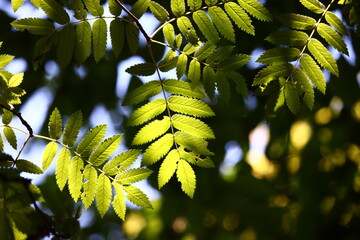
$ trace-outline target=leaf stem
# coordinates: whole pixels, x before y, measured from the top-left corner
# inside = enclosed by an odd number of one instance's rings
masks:
[[[7,110],[11,112],[18,117],[22,124],[27,128],[29,135],[29,137],[33,137],[33,135],[34,137],[33,130],[26,120],[22,117],[21,113],[16,111],[12,108],[6,106],[2,104],[0,104],[0,107]]]

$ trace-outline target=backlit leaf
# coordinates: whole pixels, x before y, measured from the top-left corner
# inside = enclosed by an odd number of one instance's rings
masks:
[[[43,9],[47,16],[53,20],[54,21],[60,24],[65,24],[69,22],[70,20],[69,16],[62,6],[59,4],[54,0],[42,0],[40,3],[40,7]]]
[[[178,58],[177,62],[177,66],[176,70],[177,78],[180,79],[185,73],[187,68],[188,56],[186,54],[182,53]]]
[[[175,141],[176,143],[184,148],[194,152],[197,154],[202,155],[213,155],[213,153],[208,150],[207,147],[208,143],[207,141],[203,139],[185,132],[179,131],[178,130],[175,134]]]
[[[76,156],[71,159],[71,160],[69,168],[68,182],[69,190],[70,194],[75,202],[77,201],[80,196],[83,183],[83,178],[82,169],[84,168],[84,164],[82,159]]]
[[[156,70],[157,67],[156,66],[154,63],[141,63],[132,66],[126,69],[126,72],[133,75],[144,76],[150,76],[154,74]]]
[[[75,43],[75,31],[74,27],[70,24],[64,27],[59,33],[57,48],[57,53],[58,61],[61,67],[63,67],[63,68],[68,65],[71,60],[73,55],[73,51]]]
[[[117,174],[115,179],[121,184],[123,185],[127,185],[135,183],[147,178],[152,172],[152,170],[145,168],[133,168],[135,169],[131,169],[124,171],[123,171]]]
[[[219,36],[217,31],[213,23],[205,12],[201,10],[194,12],[192,16],[194,21],[202,33],[205,37],[207,39],[211,42],[215,44],[216,43],[219,41]]]
[[[98,177],[97,174],[97,170],[94,168],[89,164],[84,168],[83,174],[84,182],[83,187],[83,191],[81,194],[81,199],[86,210],[87,209],[88,209],[94,200],[96,194],[97,188]]]
[[[35,18],[22,18],[24,19],[19,19],[12,22],[11,24],[12,26],[20,31],[24,31],[26,29],[31,33],[37,35],[48,35],[55,29],[53,23],[50,21],[45,19]]]
[[[172,116],[172,123],[175,128],[179,130],[190,134],[201,138],[208,139],[215,138],[214,134],[210,127],[202,121],[198,119],[189,116],[178,114],[176,114]]]
[[[303,6],[312,11],[319,14],[323,13],[324,9],[325,11],[325,6],[320,2],[317,0],[300,0],[300,2]]]
[[[51,164],[56,154],[58,149],[58,145],[54,142],[49,142],[51,143],[48,143],[44,150],[43,156],[42,159],[42,169],[45,171]]]
[[[102,16],[104,12],[104,10],[102,6],[100,4],[100,0],[83,0],[84,3],[87,9],[90,13],[91,15],[96,16]]]
[[[330,53],[320,41],[314,38],[312,38],[308,43],[308,48],[310,52],[321,66],[328,70],[331,73],[338,77],[339,76],[339,72],[338,67],[336,61]]]
[[[104,174],[103,173],[99,175],[98,182],[96,188],[96,205],[98,210],[101,217],[103,217],[109,208],[111,201],[112,193],[111,182],[109,178]]]
[[[15,13],[19,8],[20,7],[23,5],[24,1],[25,0],[11,0],[12,8]]]
[[[161,82],[159,81],[150,81],[139,87],[135,89],[127,95],[123,103],[123,105],[134,105],[144,101],[160,93],[161,91]]]
[[[104,19],[100,18],[95,21],[92,26],[92,36],[93,50],[96,63],[97,62],[104,56],[106,48],[107,38],[107,27],[106,22]]]
[[[199,9],[200,7],[201,9],[202,4],[202,0],[188,0],[187,3],[191,11],[195,11]]]
[[[235,42],[235,34],[234,29],[230,20],[226,13],[219,7],[215,6],[213,6],[209,8],[208,12],[214,23],[218,31],[227,39],[233,42]]]
[[[205,96],[202,91],[198,88],[193,88],[190,84],[190,83],[174,79],[168,79],[163,82],[164,90],[172,94],[176,94],[188,97],[199,98],[204,98]]]
[[[60,190],[64,190],[63,189],[65,186],[68,179],[69,172],[69,168],[71,157],[70,151],[67,149],[65,148],[61,150],[57,159],[56,164],[55,172],[56,182]]]
[[[251,15],[260,20],[265,21],[272,21],[272,17],[270,12],[262,5],[256,0],[238,0],[239,5],[246,11]]]
[[[175,31],[173,25],[169,23],[165,24],[167,25],[164,25],[163,29],[162,29],[165,39],[171,47],[175,47]]]
[[[62,140],[63,144],[68,145],[66,146],[72,147],[74,144],[76,140],[80,130],[82,123],[82,115],[81,111],[77,111],[71,115],[65,126],[64,130],[64,134]]]
[[[124,46],[125,33],[124,26],[123,22],[120,19],[116,18],[110,23],[110,33],[112,45],[112,48],[115,56],[118,57],[122,51]]]
[[[201,47],[197,49],[194,55],[194,57],[201,61],[205,59],[211,54],[213,53],[216,48],[216,46],[210,42],[206,42],[206,43],[201,46]]]
[[[233,2],[228,2],[226,3],[225,4],[225,10],[226,12],[239,28],[248,33],[252,35],[255,35],[255,29],[250,18],[246,12],[237,4]]]
[[[280,77],[288,76],[290,73],[293,67],[290,63],[286,63],[285,64],[273,65],[268,66],[259,71],[254,80],[253,85],[266,85],[270,82]]]
[[[163,186],[169,181],[176,171],[177,167],[177,163],[180,159],[180,157],[178,151],[175,149],[174,149],[170,151],[165,158],[160,167],[158,175],[158,183],[159,189]]]
[[[1,54],[0,57],[0,69],[5,68],[14,58],[14,56],[13,55]]]
[[[296,82],[297,88],[301,95],[303,94],[303,100],[304,102],[311,111],[314,105],[314,100],[315,96],[314,95],[314,91],[310,83],[310,82],[305,74],[301,69],[297,68],[295,68],[292,74],[292,78],[293,82]]]
[[[197,117],[208,117],[213,116],[215,115],[211,108],[205,103],[203,101],[196,99],[180,96],[171,96],[168,100],[168,104],[170,109],[173,111]]]
[[[200,62],[195,59],[194,59],[190,61],[188,73],[188,79],[196,86],[199,81],[200,81],[201,73],[201,69]]]
[[[154,140],[155,139],[167,132],[170,127],[170,121],[169,117],[165,116],[162,120],[155,120],[151,122],[142,128],[136,135],[133,140],[132,144],[134,145],[138,145],[147,143]]]
[[[137,18],[139,18],[145,13],[149,6],[150,2],[150,0],[137,0],[135,4],[133,4],[133,6],[131,10],[131,13]]]
[[[128,23],[125,28],[125,35],[127,40],[127,44],[131,53],[134,54],[136,53],[139,47],[139,31],[137,27],[135,27],[132,23]]]
[[[62,131],[62,121],[60,113],[58,109],[56,108],[55,108],[50,116],[48,126],[48,130],[50,138],[54,139],[58,139],[61,137]]]
[[[237,54],[237,55],[229,57],[219,63],[218,68],[221,71],[232,71],[236,70],[241,67],[245,65],[251,58],[251,56],[244,54]]]
[[[315,86],[316,87],[324,94],[326,90],[326,81],[324,75],[321,70],[317,63],[315,62],[311,56],[307,54],[303,54],[303,55],[300,60],[300,65],[302,69],[306,74]]]
[[[293,114],[297,114],[299,112],[300,108],[300,101],[299,96],[297,92],[296,87],[293,82],[290,81],[285,84],[285,100],[287,105]]]
[[[43,173],[42,169],[38,167],[38,166],[31,162],[26,160],[20,159],[19,158],[16,162],[16,166],[19,171],[24,172],[35,174],[41,174]]]
[[[284,63],[293,61],[297,59],[300,55],[300,50],[296,48],[274,48],[268,50],[261,55],[257,60],[257,62],[258,62],[271,65],[282,64]]]
[[[122,10],[122,9],[119,5],[116,0],[109,0],[108,2],[109,6],[109,10],[112,15],[119,16],[121,14]],[[124,0],[120,0],[121,4],[123,1]],[[116,17],[114,20],[117,19]]]
[[[13,117],[13,113],[12,112],[7,110],[8,109],[2,109],[3,111],[2,116],[1,114],[2,119],[2,123],[6,125],[10,124],[11,121]]]
[[[341,20],[333,13],[329,11],[327,11],[325,15],[325,20],[341,34],[346,35],[348,34],[348,32],[347,28]]]
[[[82,156],[83,158],[87,158],[97,145],[101,142],[105,135],[106,131],[106,125],[99,125],[90,129],[83,138],[77,147],[76,152]]]
[[[182,16],[185,12],[185,0],[171,0],[171,10],[176,17],[178,17]]]
[[[195,45],[198,41],[198,37],[194,28],[191,22],[188,17],[184,16],[183,16],[177,19],[177,25],[180,31],[185,38],[191,43]]]
[[[82,21],[76,26],[76,30],[75,51],[75,58],[77,62],[77,64],[81,64],[87,59],[90,54],[91,46],[91,27],[88,21]]]
[[[152,209],[153,208],[148,198],[141,190],[134,186],[130,185],[131,186],[123,186],[124,191],[128,194],[126,195],[127,199],[139,207],[148,208]]]
[[[118,134],[120,135],[115,135],[106,139],[98,145],[98,147],[90,154],[89,161],[91,163],[95,166],[98,166],[105,162],[116,150],[119,146],[122,138],[122,134]]]
[[[265,40],[266,40],[274,44],[284,45],[293,46],[304,46],[307,42],[309,37],[305,32],[293,30],[280,30],[282,31],[278,31],[274,32],[268,36]]]
[[[190,197],[192,198],[194,194],[196,186],[196,178],[194,170],[192,168],[189,163],[184,160],[180,160],[178,163],[178,165],[176,173],[178,180],[181,184],[181,187],[184,192]]]
[[[320,23],[317,28],[317,32],[318,32],[320,36],[324,38],[326,42],[332,46],[339,51],[343,53],[348,55],[349,54],[347,49],[346,44],[342,37],[334,30],[329,26],[327,24],[321,23]]]
[[[156,99],[139,108],[134,111],[133,111],[128,120],[128,126],[136,126],[144,123],[152,119],[160,114],[165,111],[166,107],[166,104],[164,99]]]
[[[279,21],[286,26],[292,28],[302,30],[311,30],[315,27],[316,21],[314,18],[307,16],[298,14],[290,13],[288,14],[283,14],[278,17]]]
[[[150,1],[149,5],[150,9],[151,12],[153,13],[157,20],[158,20],[163,23],[167,21],[168,21],[169,17],[169,13],[167,11],[163,6],[158,3],[154,1]]]
[[[211,98],[214,96],[215,92],[215,73],[214,69],[209,66],[205,66],[203,69],[203,81],[205,90],[208,96]]]
[[[156,162],[166,155],[169,151],[173,145],[174,141],[174,138],[172,134],[168,133],[163,136],[151,144],[145,151],[143,155],[142,163],[145,165],[150,165]]]
[[[120,219],[125,220],[126,207],[126,203],[124,193],[121,185],[115,182],[113,182],[113,184],[115,191],[115,196],[114,196],[112,204],[115,212],[120,218]]]
[[[132,150],[125,151],[120,154],[117,155],[110,160],[104,165],[103,170],[107,175],[115,175],[119,172],[123,171],[126,169],[136,161],[140,153],[140,150],[136,149],[130,149]]]

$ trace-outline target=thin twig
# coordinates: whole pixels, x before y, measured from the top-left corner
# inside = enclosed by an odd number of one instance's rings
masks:
[[[121,0],[115,0],[118,5],[135,21],[135,23],[144,36],[148,43],[152,42],[152,38],[147,34],[142,25],[139,21],[139,19],[123,5],[120,1]]]
[[[33,130],[26,120],[22,117],[21,113],[16,111],[15,110],[8,107],[4,105],[0,104],[0,108],[1,106],[2,108],[7,110],[11,112],[18,117],[21,122],[26,128],[28,130],[29,136],[29,137],[33,137],[34,133],[33,135]]]

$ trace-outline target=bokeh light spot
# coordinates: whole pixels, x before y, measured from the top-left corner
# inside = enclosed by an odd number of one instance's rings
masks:
[[[331,121],[333,117],[331,109],[327,107],[323,107],[316,112],[315,117],[315,122],[319,125],[323,125],[327,124]]]
[[[139,234],[146,226],[147,225],[146,221],[142,215],[140,213],[136,212],[131,212],[127,215],[126,220],[123,225],[124,234],[129,238],[132,239],[136,238]]]
[[[186,231],[188,224],[188,220],[184,217],[177,217],[174,221],[172,225],[173,230],[177,233],[182,233]]]
[[[310,138],[312,134],[312,130],[308,122],[304,121],[297,121],[291,126],[290,133],[290,140],[292,145],[295,149],[299,150],[303,149],[310,139]]]

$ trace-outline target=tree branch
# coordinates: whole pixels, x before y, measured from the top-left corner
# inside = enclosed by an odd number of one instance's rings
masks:
[[[144,36],[148,43],[152,42],[152,38],[148,35],[139,21],[139,19],[123,5],[120,1],[121,0],[115,0],[118,5],[132,18],[133,18],[134,21],[137,26]]]
[[[29,137],[33,137],[33,135],[34,137],[33,130],[26,120],[22,117],[21,113],[16,111],[15,110],[8,107],[4,105],[0,104],[0,107],[7,110],[11,112],[18,117],[22,124],[25,126],[28,131],[29,135]]]

